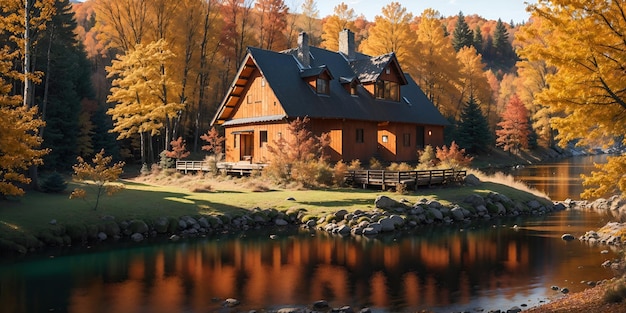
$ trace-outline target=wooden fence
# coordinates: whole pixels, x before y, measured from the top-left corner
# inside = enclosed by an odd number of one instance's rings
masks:
[[[254,171],[259,171],[263,169],[267,164],[259,164],[247,162],[218,162],[215,166],[216,169],[222,173],[242,176],[246,175],[250,175]],[[201,161],[176,161],[176,170],[184,172],[186,174],[189,172],[202,171],[206,172],[212,170],[209,162]]]
[[[451,183],[462,183],[467,173],[465,170],[444,169],[436,169],[434,170],[395,171],[379,170],[356,170],[348,171],[346,178],[347,183],[354,185],[360,185],[364,188],[374,185],[380,186],[384,189],[387,187],[394,187],[400,185],[410,188],[416,188],[420,186],[445,185]]]

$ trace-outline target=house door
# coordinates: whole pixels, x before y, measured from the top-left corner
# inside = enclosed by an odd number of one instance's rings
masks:
[[[242,133],[240,136],[240,160],[245,161],[251,161],[253,156],[253,146],[254,148],[253,139],[253,133]]]
[[[425,138],[424,140],[425,131],[424,126],[417,126],[416,129],[416,146],[418,149],[422,149],[425,148]]]

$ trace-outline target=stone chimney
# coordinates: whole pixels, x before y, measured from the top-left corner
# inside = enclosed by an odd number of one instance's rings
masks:
[[[354,33],[348,29],[343,29],[339,34],[339,52],[343,53],[349,60],[355,60],[355,44]]]
[[[298,40],[298,44],[297,57],[304,67],[310,67],[310,63],[309,42],[309,37],[307,33],[302,31],[299,35]]]

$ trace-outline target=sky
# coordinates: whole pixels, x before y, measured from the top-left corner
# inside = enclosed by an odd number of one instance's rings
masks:
[[[343,2],[350,8],[354,10],[357,16],[363,14],[368,21],[374,21],[375,15],[381,15],[382,8],[392,2],[398,2],[411,13],[415,16],[419,16],[427,8],[431,8],[440,12],[442,16],[456,16],[461,10],[465,16],[476,14],[481,16],[489,20],[497,20],[499,17],[504,22],[509,22],[512,20],[516,23],[527,21],[530,15],[525,9],[527,5],[523,2],[537,2],[530,0],[317,0],[317,6],[320,17],[324,17],[333,14],[334,7]],[[286,0],[283,2],[292,7],[293,3],[297,3],[297,11],[301,12],[301,6],[302,0]]]

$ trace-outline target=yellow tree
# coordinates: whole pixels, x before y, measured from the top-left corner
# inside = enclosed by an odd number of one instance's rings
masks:
[[[458,114],[462,105],[467,102],[472,98],[476,99],[478,103],[484,106],[490,104],[491,94],[491,89],[484,71],[485,65],[482,61],[481,55],[477,53],[473,46],[462,47],[457,54],[457,59],[460,65],[459,78],[459,84],[457,87],[460,93],[460,97],[457,104],[458,108],[455,114]]]
[[[363,53],[370,55],[379,55],[394,52],[400,64],[412,64],[415,47],[415,38],[414,33],[410,27],[410,23],[413,18],[412,14],[407,12],[406,8],[402,7],[399,2],[393,2],[382,8],[382,15],[375,16],[375,23],[369,30],[369,37],[361,42],[360,49]]]
[[[108,48],[117,48],[123,51],[129,51],[137,44],[141,43],[148,30],[148,6],[151,0],[96,0],[94,7],[96,15],[96,26],[99,30],[98,40],[105,42]]]
[[[458,94],[456,87],[459,83],[459,69],[456,54],[450,42],[449,36],[445,36],[441,21],[441,16],[438,11],[431,9],[426,9],[421,15],[419,24],[417,30],[417,38],[415,52],[414,63],[408,64],[410,73],[414,75],[418,84],[428,97],[438,108],[445,115],[450,115],[456,109],[456,105],[452,106],[451,99],[459,97],[449,97]]]
[[[119,133],[118,139],[127,138],[134,134],[139,134],[141,138],[141,152],[142,164],[146,164],[146,148],[145,143],[146,135],[155,135],[160,133],[166,126],[165,122],[175,117],[178,112],[184,108],[184,104],[172,99],[174,95],[168,95],[166,90],[175,88],[175,84],[165,66],[173,57],[164,40],[160,40],[146,45],[138,44],[133,51],[114,60],[111,66],[107,67],[108,77],[113,79],[111,93],[108,98],[108,102],[115,105],[106,112],[114,119],[114,128],[110,131]]]
[[[626,24],[626,3],[622,1],[610,1],[592,0],[588,1],[558,0],[549,1],[543,0],[530,7],[534,19],[541,19],[547,29],[553,30],[544,34],[545,45],[531,45],[523,49],[522,56],[531,61],[545,60],[546,65],[556,67],[556,73],[547,76],[546,82],[548,87],[536,95],[536,101],[548,106],[557,116],[552,119],[552,123],[559,131],[557,138],[563,146],[574,139],[580,145],[611,145],[618,139],[626,145],[626,121],[623,117],[626,112],[626,84],[624,80],[624,70],[626,66]],[[583,197],[601,196],[605,192],[621,191],[626,194],[626,155],[612,157],[585,181],[593,187],[583,193]]]
[[[42,164],[42,157],[48,151],[38,149],[42,141],[37,132],[44,123],[37,117],[37,107],[28,108],[22,104],[22,97],[10,94],[12,85],[5,78],[16,74],[11,71],[12,61],[18,56],[18,52],[11,52],[4,46],[0,51],[0,195],[9,196],[16,196],[23,195],[24,191],[17,185],[29,183],[30,179],[23,174],[30,166]]]
[[[286,43],[286,38],[282,32],[287,26],[287,17],[289,9],[283,0],[257,0],[255,7],[259,14],[260,24],[259,22],[258,37],[259,48],[260,47],[267,50],[283,50],[287,48]]]
[[[91,187],[96,197],[93,209],[97,210],[101,198],[105,193],[110,196],[122,190],[125,186],[120,183],[115,183],[123,172],[124,162],[119,162],[115,164],[109,165],[112,160],[111,156],[104,156],[105,152],[103,148],[92,160],[93,165],[83,160],[82,156],[77,157],[78,163],[73,166],[75,180],[84,184],[85,187]],[[77,188],[70,194],[70,199],[81,199],[85,200],[87,196],[87,190],[83,188]]]
[[[347,5],[343,2],[334,8],[334,14],[328,17],[325,21],[322,27],[322,42],[321,47],[333,51],[338,51],[339,46],[338,39],[339,34],[342,30],[347,29],[356,32],[354,25],[354,21],[356,17],[353,9],[349,9]]]
[[[520,47],[518,50],[521,60],[516,64],[519,83],[518,94],[520,98],[529,110],[533,123],[533,128],[537,134],[539,144],[546,147],[553,146],[555,133],[551,124],[551,120],[554,114],[550,109],[550,107],[536,100],[536,95],[540,92],[548,87],[547,82],[547,76],[555,73],[555,66],[548,66],[545,60],[538,56],[532,56],[533,51],[540,51],[546,47],[546,39],[554,30],[547,28],[540,18],[534,18],[531,22],[524,25],[516,32],[515,37],[514,45]]]

